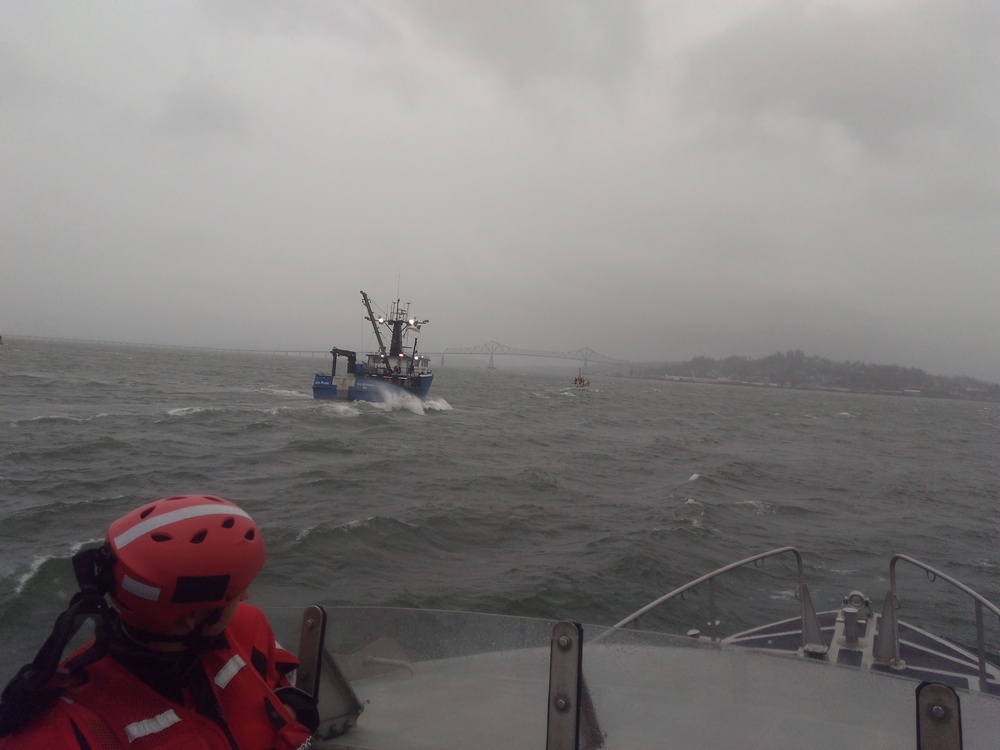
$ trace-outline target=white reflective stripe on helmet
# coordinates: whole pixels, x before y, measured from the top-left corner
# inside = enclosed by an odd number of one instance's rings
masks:
[[[151,718],[131,723],[125,726],[124,729],[130,743],[138,739],[160,732],[181,721],[179,717],[172,708]]]
[[[235,506],[220,504],[207,504],[179,509],[145,519],[126,531],[112,539],[112,543],[115,549],[121,549],[143,535],[174,523],[192,518],[216,515],[231,515],[244,517],[252,521],[248,513]]]
[[[214,681],[219,688],[224,689],[232,679],[246,664],[243,658],[237,654],[230,658],[215,676]]]
[[[161,593],[161,589],[138,581],[125,574],[121,585],[122,589],[139,597],[151,601],[158,601]]]

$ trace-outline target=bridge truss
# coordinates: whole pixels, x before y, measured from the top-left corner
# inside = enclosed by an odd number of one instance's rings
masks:
[[[494,360],[494,355],[506,355],[527,356],[574,360],[583,362],[583,369],[586,373],[588,362],[629,366],[634,364],[628,360],[609,357],[586,347],[572,351],[564,352],[513,348],[494,341],[490,341],[479,346],[455,348],[446,348],[442,354],[442,365],[446,354],[489,354],[489,369],[495,369]]]

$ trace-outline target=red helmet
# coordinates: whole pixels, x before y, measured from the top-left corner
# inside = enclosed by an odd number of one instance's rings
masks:
[[[260,532],[248,514],[231,502],[218,497],[202,495],[189,495],[166,498],[149,503],[112,522],[106,540],[115,558],[113,601],[123,620],[132,626],[152,632],[160,632],[180,617],[194,610],[224,608],[245,590],[264,566],[265,550]]]

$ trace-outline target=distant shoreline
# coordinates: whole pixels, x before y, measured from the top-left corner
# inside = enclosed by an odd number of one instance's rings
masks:
[[[767,381],[742,379],[738,377],[722,375],[711,377],[650,371],[651,363],[635,363],[636,373],[617,372],[614,376],[648,380],[659,382],[681,382],[712,385],[724,385],[771,389],[939,399],[995,403],[1000,402],[1000,385],[965,377],[953,378],[926,375],[922,370],[888,365],[853,364],[873,372],[890,371],[922,377],[929,381],[928,387],[856,388],[818,383],[800,384],[784,381],[779,377]],[[172,344],[158,344],[48,336],[5,334],[7,341],[0,335],[0,344],[6,345],[18,339],[70,343],[227,353],[293,356],[308,358],[330,356],[328,351],[308,350],[248,349]],[[807,357],[798,350],[785,355],[777,354],[758,360],[741,357],[733,357],[717,361],[701,357],[687,363],[671,365],[667,367],[689,369],[693,363],[717,365],[723,372],[725,365],[734,362],[740,365],[753,365],[783,358],[799,363],[810,363],[819,369],[844,368],[842,364],[814,356]]]
[[[853,395],[892,396],[915,398],[971,401],[983,403],[1000,403],[1000,398],[995,398],[984,392],[970,392],[966,395],[953,395],[938,393],[929,394],[917,389],[889,390],[855,390],[847,388],[816,386],[799,386],[736,380],[723,378],[719,379],[675,376],[625,375],[620,376],[659,382],[679,382],[708,385],[733,386],[778,390],[787,390],[838,393]]]

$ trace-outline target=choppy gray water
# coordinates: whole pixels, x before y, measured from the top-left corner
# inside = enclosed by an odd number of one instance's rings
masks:
[[[853,587],[880,601],[885,591],[889,555],[903,551],[951,574],[995,601],[1000,598],[997,503],[1000,412],[997,404],[692,384],[592,376],[590,389],[570,388],[577,366],[569,362],[563,375],[439,366],[430,399],[381,405],[315,402],[310,389],[313,373],[328,366],[319,359],[15,339],[0,346],[0,618],[2,679],[33,654],[75,587],[68,559],[80,546],[100,540],[109,521],[148,499],[193,491],[216,494],[238,501],[261,524],[269,550],[268,564],[252,591],[255,602],[267,604],[373,604],[465,609],[611,624],[664,592],[735,559],[789,543],[802,549],[816,605],[833,606]],[[730,590],[741,622],[788,612],[795,581],[765,577],[761,591]],[[933,626],[952,630],[968,604],[922,605]]]

